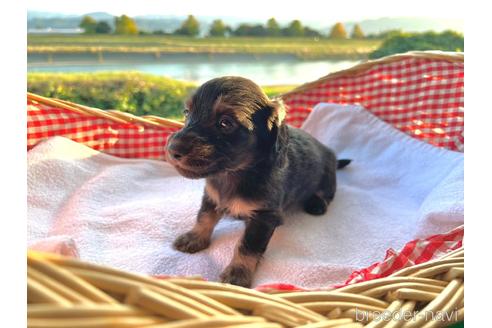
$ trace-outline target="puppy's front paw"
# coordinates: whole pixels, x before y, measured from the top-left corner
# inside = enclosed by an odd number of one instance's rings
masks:
[[[176,239],[173,244],[174,248],[179,251],[187,253],[195,253],[202,250],[207,248],[210,244],[210,238],[204,238],[192,231],[188,232],[183,234]]]
[[[253,272],[244,266],[242,265],[229,265],[220,276],[222,282],[231,284],[244,287],[250,287],[252,282]]]

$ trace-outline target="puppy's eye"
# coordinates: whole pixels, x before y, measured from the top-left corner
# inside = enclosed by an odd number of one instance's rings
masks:
[[[227,116],[224,116],[220,118],[218,122],[218,125],[221,131],[226,132],[231,132],[235,126],[235,123],[233,119]]]

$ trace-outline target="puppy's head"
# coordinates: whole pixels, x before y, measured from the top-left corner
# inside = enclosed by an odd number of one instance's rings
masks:
[[[183,176],[191,178],[201,178],[224,172],[235,172],[245,169],[274,150],[279,128],[282,124],[285,114],[285,110],[281,102],[271,101],[260,88],[253,81],[239,77],[221,77],[209,81],[202,85],[187,102],[185,112],[186,120],[183,128],[169,137],[167,144],[167,159]]]

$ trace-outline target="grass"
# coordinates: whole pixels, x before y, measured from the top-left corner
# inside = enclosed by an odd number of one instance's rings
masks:
[[[276,85],[274,86],[262,86],[262,88],[267,95],[271,98],[276,96],[287,92],[292,90],[299,85]]]
[[[59,52],[70,53],[119,52],[126,53],[130,52],[141,53],[201,53],[212,54],[229,53],[268,54],[293,55],[303,59],[352,58],[366,58],[368,54],[380,46],[382,40],[332,40],[325,38],[258,38],[244,37],[216,38],[195,38],[172,36],[142,35],[136,36],[104,35],[28,35],[28,53],[54,53]]]
[[[182,119],[182,114],[184,101],[198,85],[190,83],[173,80],[169,78],[134,72],[99,72],[97,73],[27,73],[27,87],[28,91],[44,96],[58,98],[102,109],[116,109],[138,115],[154,115],[174,119]],[[264,86],[263,90],[270,97],[289,91],[295,87],[291,85],[281,86]]]

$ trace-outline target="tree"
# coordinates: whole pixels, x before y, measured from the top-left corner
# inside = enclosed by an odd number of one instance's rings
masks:
[[[355,24],[352,31],[351,36],[352,39],[364,39],[365,37],[364,32],[362,30],[361,26],[359,24]]]
[[[284,31],[284,34],[287,36],[295,37],[299,37],[304,35],[304,28],[299,20],[293,20]]]
[[[255,24],[257,25],[253,25],[250,31],[250,35],[256,37],[262,37],[267,36],[267,32],[266,28],[263,25],[259,24]]]
[[[112,30],[110,26],[107,22],[103,21],[101,21],[97,23],[95,27],[95,33],[102,34],[107,34],[111,33],[111,29]]]
[[[152,33],[152,34],[157,35],[168,35],[169,33],[164,32],[166,31],[160,30],[154,30]]]
[[[321,33],[319,31],[312,29],[308,27],[305,27],[304,30],[304,36],[309,37],[321,37]]]
[[[115,17],[115,32],[116,34],[120,34],[137,35],[138,33],[138,28],[136,23],[133,19],[126,15],[123,15],[119,17]]]
[[[237,28],[233,31],[233,34],[236,36],[249,36],[251,31],[252,25],[245,23],[241,23],[243,24],[239,24]]]
[[[209,31],[209,35],[211,36],[220,37],[224,37],[226,34],[227,30],[228,30],[226,25],[224,24],[222,20],[218,19],[213,21]]]
[[[189,15],[187,19],[182,23],[181,27],[174,32],[174,34],[181,35],[191,36],[194,37],[199,35],[200,29],[200,25],[196,18],[192,15]]]
[[[276,18],[271,18],[267,21],[266,28],[266,32],[268,36],[279,36],[281,33],[281,29],[278,23],[275,19]]]
[[[97,24],[97,21],[91,17],[89,16],[84,16],[80,24],[79,25],[80,28],[84,29],[84,33],[87,34],[91,34],[95,33],[95,29]]]
[[[236,36],[245,36],[262,37],[267,35],[267,31],[263,25],[259,24],[253,25],[245,23],[238,25],[238,27],[232,33]]]
[[[329,35],[329,38],[336,39],[346,39],[347,37],[347,33],[343,24],[339,22],[333,26]]]

